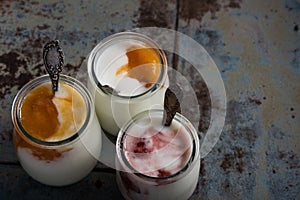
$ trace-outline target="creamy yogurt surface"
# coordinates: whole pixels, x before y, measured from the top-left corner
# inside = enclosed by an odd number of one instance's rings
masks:
[[[125,96],[134,96],[142,93],[148,90],[158,79],[161,72],[161,61],[159,56],[155,50],[147,46],[141,42],[133,40],[123,40],[110,46],[101,53],[97,58],[96,62],[94,66],[94,71],[98,81],[103,85],[108,85],[116,90],[120,95]]]
[[[124,153],[127,160],[134,169],[140,173],[152,177],[167,177],[176,173],[185,167],[191,155],[192,143],[188,132],[180,125],[175,123],[174,121],[170,127],[165,127],[161,125],[161,119],[152,119],[151,124],[146,124],[150,121],[140,121],[129,128],[126,133],[123,143]]]
[[[81,128],[86,118],[87,114],[86,105],[82,96],[77,91],[67,84],[61,83],[60,82],[58,90],[53,96],[51,85],[50,83],[44,83],[31,91],[25,98],[22,104],[20,114],[20,118],[22,125],[27,132],[27,133],[36,138],[45,141],[59,141],[67,138],[71,136]]]

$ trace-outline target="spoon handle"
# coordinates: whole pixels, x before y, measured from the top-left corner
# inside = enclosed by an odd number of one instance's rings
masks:
[[[58,89],[59,74],[62,70],[62,66],[64,63],[64,57],[62,49],[59,44],[59,41],[57,40],[53,41],[52,41],[46,44],[43,49],[43,58],[44,64],[49,75],[52,83],[52,87],[54,94]]]
[[[170,126],[174,117],[177,111],[178,112],[180,113],[181,111],[180,101],[182,97],[181,90],[179,86],[175,85],[176,86],[172,89],[168,88],[167,89],[165,93],[164,104],[163,124],[165,126]],[[175,94],[176,92],[177,94],[177,95]]]

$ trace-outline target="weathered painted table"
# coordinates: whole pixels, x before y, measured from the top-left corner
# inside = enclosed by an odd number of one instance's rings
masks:
[[[64,1],[60,0],[46,1],[38,1],[32,0],[20,1],[0,0],[0,184],[0,199],[36,199],[123,199],[116,186],[114,170],[106,167],[100,163],[89,176],[74,185],[56,188],[43,185],[30,178],[21,167],[17,160],[12,143],[12,124],[10,114],[12,101],[18,89],[31,79],[45,73],[42,60],[41,49],[48,40],[57,39],[61,41],[66,57],[66,63],[63,73],[75,76],[80,69],[84,60],[95,45],[107,35],[137,27],[153,26],[168,28],[184,33],[199,42],[210,54],[218,66],[226,88],[227,100],[227,116],[221,137],[210,153],[201,160],[199,183],[191,199],[300,199],[300,88],[300,0],[269,0],[265,1],[253,0],[213,0],[209,1],[193,0],[148,1],[144,0],[120,1],[99,1],[95,0],[81,1]],[[189,80],[197,96],[202,116],[197,130],[204,132],[208,127],[210,101],[205,84],[193,71],[183,59],[169,55],[169,63]]]

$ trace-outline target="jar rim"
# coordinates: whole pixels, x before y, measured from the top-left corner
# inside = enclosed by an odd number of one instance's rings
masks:
[[[175,120],[181,124],[184,128],[187,133],[189,133],[189,140],[191,140],[191,152],[187,161],[185,165],[177,172],[168,176],[160,177],[155,177],[144,174],[135,169],[126,158],[123,148],[123,141],[126,136],[126,132],[133,124],[133,123],[145,118],[146,115],[158,115],[162,116],[164,111],[160,109],[153,109],[151,110],[144,111],[136,115],[120,129],[117,139],[116,145],[117,159],[125,169],[125,172],[133,173],[137,176],[146,180],[151,181],[165,181],[174,179],[183,176],[191,170],[196,163],[199,157],[200,161],[200,147],[199,138],[197,132],[193,126],[189,121],[189,120],[179,113],[176,114],[173,120]]]
[[[89,56],[87,65],[89,77],[92,81],[91,81],[94,85],[96,89],[102,91],[104,94],[113,96],[120,99],[136,99],[150,95],[154,94],[157,91],[163,86],[165,81],[167,77],[167,62],[166,55],[156,42],[149,37],[143,34],[138,33],[134,32],[126,31],[125,32],[117,33],[109,36],[100,41],[94,48],[91,52]],[[97,59],[96,60],[97,55],[101,54],[115,42],[119,41],[122,40],[134,40],[138,41],[143,42],[147,45],[154,50],[159,57],[161,62],[161,67],[160,74],[156,82],[150,88],[143,92],[132,96],[125,95],[121,95],[116,92],[105,90],[103,85],[99,81],[96,75],[95,70],[96,63]]]
[[[12,120],[15,128],[19,135],[28,142],[33,145],[38,146],[43,146],[43,148],[50,148],[65,145],[77,140],[79,137],[89,125],[91,121],[90,119],[94,110],[90,105],[92,105],[92,99],[90,94],[86,87],[82,83],[76,79],[72,77],[61,74],[59,81],[70,86],[78,92],[82,97],[85,103],[87,114],[86,118],[82,126],[78,130],[68,137],[61,140],[55,141],[47,141],[36,138],[26,131],[22,124],[20,120],[20,108],[24,100],[31,90],[42,85],[46,83],[51,82],[49,75],[43,75],[36,78],[30,81],[23,86],[18,92],[15,97],[13,101],[11,113]]]

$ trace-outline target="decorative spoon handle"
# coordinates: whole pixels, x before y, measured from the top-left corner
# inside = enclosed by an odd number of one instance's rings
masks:
[[[44,47],[43,52],[43,58],[44,64],[49,75],[52,83],[52,87],[54,94],[58,89],[59,74],[62,70],[62,66],[64,63],[64,57],[62,49],[59,44],[59,41],[57,40],[47,43]]]

